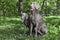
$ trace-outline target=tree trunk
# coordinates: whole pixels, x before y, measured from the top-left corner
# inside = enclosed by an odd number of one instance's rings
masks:
[[[60,0],[57,0],[56,6],[58,10],[59,8],[60,10]]]
[[[21,12],[23,9],[23,5],[22,4],[23,0],[19,0],[19,6],[18,11],[21,16]]]

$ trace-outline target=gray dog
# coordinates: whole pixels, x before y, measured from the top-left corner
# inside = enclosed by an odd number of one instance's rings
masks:
[[[39,4],[36,2],[32,2],[30,6],[30,11],[31,11],[31,27],[30,27],[30,34],[32,34],[32,30],[34,26],[33,25],[35,25],[35,28],[34,29],[35,29],[35,37],[37,37],[37,33],[40,33],[42,35],[42,33],[47,33],[47,29],[45,23],[43,22],[43,20],[40,14],[39,14],[39,10],[38,9],[39,8]],[[41,33],[41,32],[43,32]],[[41,30],[41,31],[40,31]]]

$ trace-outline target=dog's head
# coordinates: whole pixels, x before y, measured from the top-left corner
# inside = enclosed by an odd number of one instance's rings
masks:
[[[36,2],[32,2],[30,6],[30,10],[34,10],[39,8],[39,4]]]
[[[21,14],[22,16],[21,15],[22,22],[23,22],[28,19],[28,17],[27,13],[23,13]]]

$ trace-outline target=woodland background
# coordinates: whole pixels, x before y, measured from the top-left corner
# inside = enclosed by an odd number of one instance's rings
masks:
[[[32,36],[31,38],[27,36],[24,36],[23,34],[24,26],[26,26],[22,24],[21,19],[19,5],[20,7],[19,3],[22,2],[22,0],[0,0],[0,40],[34,40],[34,39]],[[48,28],[48,33],[42,36],[40,36],[39,35],[38,40],[60,40],[60,0],[23,0],[23,7],[24,12],[30,13],[29,12],[29,8],[28,8],[30,3],[34,1],[38,2],[40,6],[39,9],[41,16],[42,14],[43,19],[46,24],[47,30]]]

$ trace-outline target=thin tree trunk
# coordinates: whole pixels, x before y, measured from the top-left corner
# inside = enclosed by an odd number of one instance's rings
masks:
[[[48,16],[48,11],[45,9],[47,11],[42,11],[44,10],[42,9],[47,8],[47,3],[44,3],[47,1],[45,0],[42,1],[42,7],[41,5],[42,14],[44,12],[45,15]]]
[[[22,12],[23,8],[22,4],[23,0],[19,0],[19,6],[18,10],[20,15],[21,15],[21,10]]]
[[[58,10],[59,8],[60,10],[60,0],[57,0],[56,6]]]
[[[46,0],[43,0],[42,3],[41,9],[43,9],[44,5],[44,4]]]

